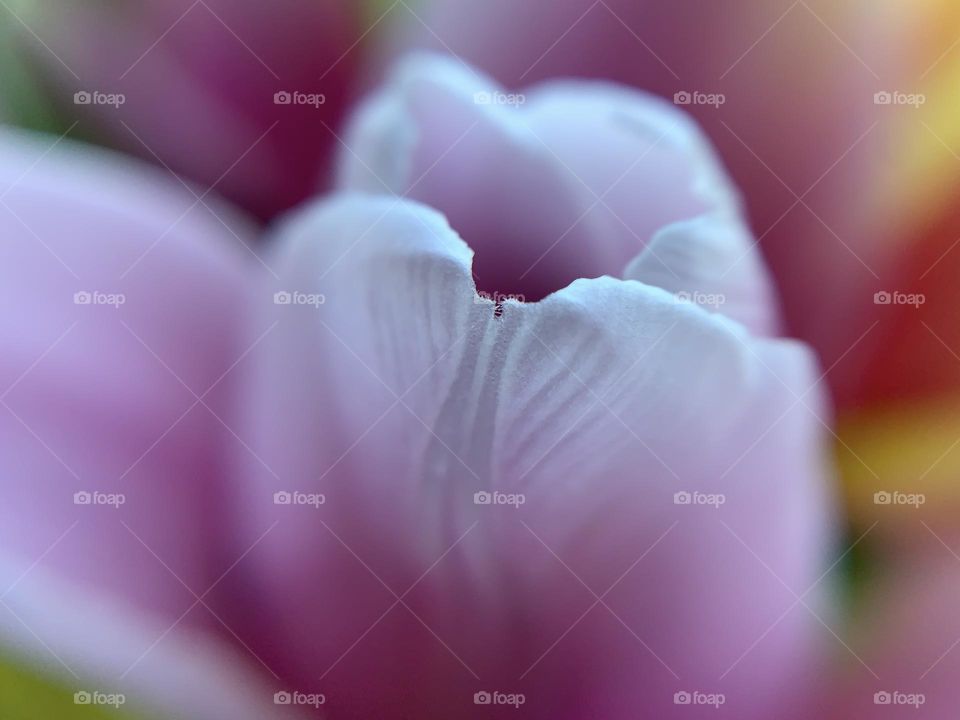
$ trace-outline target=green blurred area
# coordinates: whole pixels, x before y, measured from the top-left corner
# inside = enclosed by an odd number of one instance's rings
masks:
[[[24,666],[18,665],[8,658],[0,656],[0,719],[10,720],[132,720],[138,716],[125,709],[116,709],[112,706],[76,703],[75,696],[76,690]]]
[[[372,23],[381,17],[385,13],[393,8],[392,12],[407,12],[399,3],[398,0],[363,0],[362,4],[365,12],[368,23]],[[407,6],[416,11],[418,10],[419,0],[404,0]]]
[[[69,127],[69,123],[55,111],[50,95],[37,69],[29,59],[25,38],[30,37],[28,3],[20,1],[0,6],[0,118],[5,122],[37,130],[58,133],[62,133]]]

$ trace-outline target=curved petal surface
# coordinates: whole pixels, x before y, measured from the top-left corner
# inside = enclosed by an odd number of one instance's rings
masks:
[[[225,456],[237,447],[230,428],[230,368],[241,354],[238,321],[246,269],[241,243],[249,234],[242,222],[208,199],[201,202],[159,171],[82,146],[5,129],[0,134],[0,460],[4,481],[0,494],[0,541],[6,552],[41,571],[56,573],[165,618],[181,618],[235,558],[222,557]],[[184,620],[218,624],[200,608]],[[5,577],[0,582],[4,590],[16,579]]]
[[[616,85],[568,81],[547,83],[523,93],[507,93],[492,80],[451,59],[418,54],[400,64],[385,88],[365,103],[350,126],[342,159],[341,187],[375,193],[391,193],[418,200],[440,209],[477,253],[473,271],[479,288],[491,297],[513,296],[535,301],[581,277],[623,276],[624,268],[642,251],[656,264],[649,277],[667,276],[690,286],[679,289],[692,293],[717,292],[717,282],[703,284],[702,272],[688,271],[689,254],[678,255],[652,240],[668,226],[709,215],[711,228],[729,223],[732,229],[709,237],[714,256],[723,255],[726,263],[714,269],[739,296],[757,300],[752,310],[731,306],[732,314],[765,331],[776,325],[766,272],[740,218],[740,201],[701,132],[688,116],[659,99]]]
[[[251,356],[249,438],[262,463],[247,463],[246,523],[277,527],[252,553],[239,592],[262,587],[251,644],[295,683],[327,694],[330,712],[348,718],[392,711],[426,717],[473,716],[475,692],[523,693],[533,717],[684,717],[690,710],[674,700],[675,693],[724,693],[723,717],[761,717],[800,700],[815,657],[815,601],[817,586],[827,522],[819,415],[823,410],[811,359],[799,344],[756,338],[740,325],[636,280],[583,279],[535,304],[479,297],[471,277],[471,251],[436,212],[404,200],[345,195],[307,210],[278,231],[271,263],[282,279],[259,292],[255,314],[277,329]]]

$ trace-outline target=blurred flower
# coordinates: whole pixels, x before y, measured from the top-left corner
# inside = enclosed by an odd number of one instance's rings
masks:
[[[927,0],[915,6],[903,6],[899,62],[912,71],[910,88],[923,100],[920,106],[888,116],[890,146],[880,158],[892,171],[880,174],[879,206],[888,210],[882,215],[890,226],[888,232],[907,241],[897,263],[887,277],[885,291],[897,291],[902,297],[918,299],[915,303],[894,303],[878,308],[874,352],[860,379],[861,396],[888,404],[905,403],[907,413],[914,416],[920,403],[931,403],[933,416],[941,415],[945,403],[960,397],[960,324],[956,323],[957,275],[960,270],[960,215],[957,211],[957,182],[960,177],[960,133],[957,129],[957,83],[960,76],[960,57],[957,53],[956,30],[960,14],[957,4],[942,0]],[[916,469],[917,475],[925,470],[929,463]]]
[[[763,270],[738,213],[736,197],[694,123],[669,105],[620,87],[563,82],[511,94],[453,61],[419,58],[402,65],[386,88],[366,103],[347,133],[341,187],[352,192],[311,207],[277,229],[267,261],[278,274],[260,290],[256,326],[277,328],[249,357],[246,437],[261,463],[248,463],[245,526],[275,528],[245,560],[232,593],[260,601],[241,616],[248,646],[301,689],[324,688],[330,717],[475,717],[495,703],[522,704],[527,717],[687,717],[690,704],[710,704],[711,717],[762,718],[800,708],[819,655],[823,552],[830,540],[820,429],[821,395],[809,354],[798,344],[774,338],[776,319]]]
[[[54,672],[76,692],[130,695],[128,709],[147,706],[175,717],[263,719],[273,710],[261,677],[214,639],[222,626],[211,612],[217,581],[237,558],[224,556],[228,526],[224,504],[229,495],[227,465],[236,441],[223,421],[231,413],[231,370],[245,349],[238,345],[247,269],[242,245],[253,233],[211,198],[202,203],[160,170],[63,140],[4,129],[0,129],[0,470],[0,641],[4,652]],[[52,693],[23,716],[6,684],[0,704],[4,718],[36,717],[37,708],[53,704]],[[86,710],[70,703],[44,716],[61,718]]]
[[[884,577],[877,580],[876,603],[862,609],[848,639],[851,655],[843,671],[836,674],[833,692],[824,694],[822,711],[817,716],[840,719],[850,718],[916,718],[920,720],[943,720],[954,716],[960,699],[956,678],[960,668],[960,616],[955,612],[960,588],[960,547],[955,530],[949,526],[927,526],[924,541],[907,553],[892,554]]]
[[[61,102],[96,123],[98,139],[165,165],[219,191],[264,219],[309,197],[320,186],[330,150],[337,143],[331,132],[346,105],[364,45],[357,44],[363,32],[360,7],[346,0],[282,0],[268,4],[222,0],[129,0],[76,3],[61,0],[51,3],[21,3],[17,10],[27,28],[21,35],[58,83]]]

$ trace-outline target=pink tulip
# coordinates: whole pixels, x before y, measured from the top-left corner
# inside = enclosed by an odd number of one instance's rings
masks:
[[[871,398],[873,389],[862,383],[865,366],[886,347],[881,336],[889,323],[873,302],[874,292],[899,288],[902,252],[917,230],[903,222],[907,213],[918,213],[914,198],[940,196],[928,177],[904,179],[906,171],[896,154],[908,137],[935,143],[912,108],[875,105],[875,92],[921,93],[927,90],[920,75],[956,38],[930,46],[929,27],[939,16],[896,1],[835,3],[831,0],[725,0],[717,3],[698,0],[555,0],[470,2],[465,0],[427,0],[414,18],[397,13],[409,36],[401,45],[452,51],[512,88],[555,77],[577,76],[615,80],[677,100],[701,122],[744,194],[753,228],[770,263],[783,302],[788,331],[811,343],[829,372],[827,381],[841,405],[855,405]],[[935,151],[953,166],[953,161],[939,145]],[[878,319],[882,324],[878,332],[867,332]]]
[[[234,0],[125,0],[118,4],[56,2],[51,6],[31,9],[25,20],[47,44],[36,46],[34,56],[56,73],[70,117],[84,119],[79,131],[90,130],[92,118],[109,144],[166,165],[221,192],[261,218],[268,218],[317,192],[330,150],[337,145],[333,132],[347,103],[350,83],[363,56],[362,27],[358,5],[340,0],[284,0],[265,4]],[[76,92],[85,93],[86,104],[72,106]],[[122,102],[109,102],[113,95],[122,96]]]
[[[190,718],[271,717],[319,708],[324,717],[477,717],[515,711],[534,718],[766,718],[803,710],[832,618],[823,597],[831,523],[822,455],[823,394],[808,350],[779,337],[767,278],[739,213],[737,196],[695,124],[667,104],[619,87],[586,83],[553,83],[510,98],[488,79],[449,61],[417,57],[360,110],[347,135],[339,194],[306,207],[277,228],[262,258],[244,249],[250,232],[212,200],[125,161],[4,131],[0,139],[3,248],[3,453],[2,532],[0,642],[83,682],[117,686],[145,705]]]
[[[689,717],[686,698],[712,717],[781,717],[802,700],[824,632],[816,619],[827,524],[818,414],[822,398],[809,355],[799,344],[773,338],[776,322],[764,272],[740,219],[735,194],[694,123],[668,105],[620,87],[561,82],[528,91],[521,100],[453,61],[419,58],[404,64],[385,89],[366,103],[348,130],[341,174],[344,194],[311,207],[277,229],[267,262],[278,274],[260,289],[257,327],[277,328],[251,353],[246,437],[262,462],[249,464],[246,524],[277,527],[251,554],[236,592],[261,601],[241,622],[256,629],[248,641],[279,673],[304,689],[324,689],[330,717],[483,717],[485,698],[523,699],[526,717]]]

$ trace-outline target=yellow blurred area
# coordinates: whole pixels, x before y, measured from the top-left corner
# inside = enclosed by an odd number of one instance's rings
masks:
[[[932,224],[936,218],[954,208],[956,182],[960,181],[960,39],[960,4],[953,0],[923,0],[909,3],[898,2],[900,16],[896,20],[901,32],[906,31],[916,40],[910,54],[915,58],[909,69],[916,75],[905,75],[900,82],[904,87],[892,88],[908,94],[921,94],[925,102],[918,108],[908,108],[898,115],[898,126],[892,134],[893,141],[887,166],[880,176],[881,184],[878,193],[877,211],[894,222],[896,233],[907,233]]]
[[[116,720],[131,720],[135,717],[146,719],[141,715],[129,714],[125,701],[117,706],[101,702],[117,697],[94,687],[85,687],[81,681],[76,681],[79,688],[69,687],[62,681],[4,657],[0,655],[0,719],[5,720],[105,720],[109,718]]]
[[[924,532],[923,522],[934,523],[943,518],[953,524],[960,505],[960,397],[933,402],[904,404],[847,416],[838,423],[838,439],[835,449],[850,517],[855,526],[865,529],[879,520],[876,529],[879,534]]]

